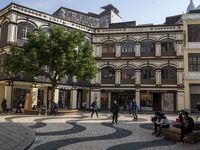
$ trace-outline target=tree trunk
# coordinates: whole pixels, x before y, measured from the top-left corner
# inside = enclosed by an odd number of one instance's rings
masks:
[[[55,91],[56,85],[56,81],[52,81],[52,85],[51,98],[51,114],[53,111],[53,104],[55,100],[54,101],[55,95]]]

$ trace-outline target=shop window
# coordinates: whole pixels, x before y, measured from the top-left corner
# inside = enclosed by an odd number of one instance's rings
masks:
[[[148,66],[144,67],[141,69],[141,79],[155,79],[155,68]]]
[[[17,106],[17,102],[19,99],[22,103],[23,107],[24,107],[26,99],[27,98],[31,97],[26,95],[29,94],[30,94],[30,90],[28,89],[14,88],[13,95],[13,108],[16,108]]]
[[[155,41],[151,40],[143,40],[141,43],[141,52],[155,52]]]
[[[110,67],[106,67],[102,69],[102,79],[115,79],[115,72],[114,68]]]
[[[108,109],[110,109],[110,105],[111,101],[109,99],[109,93],[101,93],[101,109],[105,109],[103,110]]]
[[[8,26],[9,22],[7,21],[5,21],[1,26],[1,41],[0,39],[1,46],[2,46],[7,43],[8,31]]]
[[[164,39],[166,40],[162,40],[161,43],[161,48],[162,52],[170,52],[175,51],[175,41],[172,39]]]
[[[162,76],[162,79],[176,79],[177,77],[177,72],[176,68],[168,66],[169,67],[166,67],[162,68],[161,72]]]
[[[153,110],[153,94],[151,93],[141,93],[141,103],[140,101],[141,105],[141,110]]]
[[[115,43],[111,41],[106,41],[108,42],[104,42],[103,45],[103,53],[115,53]]]
[[[121,72],[121,79],[135,79],[135,69],[132,67],[126,67],[122,69]]]
[[[200,24],[190,24],[192,25],[188,25],[188,42],[200,42]]]
[[[121,43],[121,52],[124,53],[128,53],[126,52],[130,53],[135,52],[134,48],[135,50],[135,42],[128,40],[124,41]]]
[[[200,53],[189,53],[188,56],[188,66],[189,64],[188,68],[189,66],[189,71],[200,71]]]

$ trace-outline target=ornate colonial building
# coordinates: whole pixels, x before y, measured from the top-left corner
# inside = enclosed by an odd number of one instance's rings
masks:
[[[193,109],[190,99],[190,94],[198,93],[197,88],[200,89],[198,77],[198,56],[200,58],[198,53],[200,45],[192,40],[199,40],[198,35],[195,37],[192,36],[198,34],[200,29],[199,22],[200,15],[198,11],[191,13],[193,8],[188,8],[188,14],[174,16],[166,18],[166,22],[162,25],[142,25],[138,26],[135,21],[129,22],[122,22],[122,18],[119,15],[119,11],[112,5],[103,6],[104,11],[100,14],[88,13],[88,14],[61,7],[52,15],[41,12],[12,3],[0,11],[0,46],[1,44],[0,58],[2,59],[5,53],[9,51],[9,45],[16,42],[20,47],[27,39],[26,35],[28,30],[36,31],[39,27],[46,31],[52,25],[64,25],[67,30],[74,29],[79,29],[85,32],[87,36],[92,42],[94,46],[94,55],[99,69],[98,73],[89,85],[77,80],[73,77],[68,77],[60,81],[56,90],[55,101],[59,103],[60,108],[66,108],[78,109],[82,108],[82,103],[86,101],[86,107],[89,108],[91,103],[96,96],[98,99],[98,104],[101,109],[108,109],[115,98],[121,106],[126,102],[135,98],[137,101],[141,110],[149,110],[176,111],[182,109]],[[13,77],[5,77],[1,67],[0,74],[0,102],[4,97],[7,99],[9,108],[14,108],[16,104],[16,99],[22,99],[24,104],[28,101],[32,102],[32,106],[37,105],[42,102],[48,103],[50,99],[51,86],[48,80],[43,77],[39,77],[32,80],[27,80],[21,76]],[[197,72],[193,73],[189,64],[196,65]],[[195,76],[195,81],[190,79]]]

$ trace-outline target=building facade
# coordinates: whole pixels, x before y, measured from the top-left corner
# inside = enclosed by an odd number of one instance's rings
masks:
[[[198,42],[194,42],[195,38],[198,40],[198,36],[193,38],[193,33],[200,28],[198,24],[200,16],[196,11],[196,13],[180,15],[166,18],[166,23],[162,25],[141,25],[137,26],[135,21],[129,22],[122,22],[122,18],[119,16],[119,12],[114,6],[110,5],[102,7],[104,10],[101,14],[88,13],[88,14],[61,7],[52,15],[12,3],[0,11],[0,59],[2,60],[6,52],[9,52],[9,44],[16,43],[20,46],[27,40],[27,30],[36,31],[40,28],[47,31],[50,26],[55,25],[61,25],[65,26],[67,30],[78,29],[84,31],[93,44],[94,48],[93,54],[96,60],[99,71],[96,76],[91,82],[91,84],[86,84],[81,81],[77,81],[75,77],[67,77],[62,79],[58,84],[54,100],[58,103],[60,108],[81,109],[83,102],[86,102],[86,108],[89,109],[92,101],[97,97],[100,109],[110,109],[112,102],[116,99],[121,106],[133,99],[137,101],[141,110],[151,111],[155,110],[168,111],[177,111],[183,109],[193,110],[194,103],[196,103],[200,86],[198,76],[198,51],[200,46]],[[10,77],[6,77],[3,72],[2,68],[0,68],[0,103],[4,96],[7,100],[8,108],[15,108],[17,99],[21,99],[25,106],[27,101],[31,102],[32,107],[44,103],[49,104],[51,87],[49,80],[43,77],[38,77],[32,80],[23,78],[22,76]],[[194,73],[189,64],[196,57],[197,67]],[[191,65],[195,65],[194,60]],[[192,41],[188,41],[191,37]]]

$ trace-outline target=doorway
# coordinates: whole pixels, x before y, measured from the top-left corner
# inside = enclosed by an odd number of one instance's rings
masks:
[[[153,110],[159,110],[160,112],[161,108],[161,101],[162,101],[161,97],[161,93],[154,93],[153,96]]]

